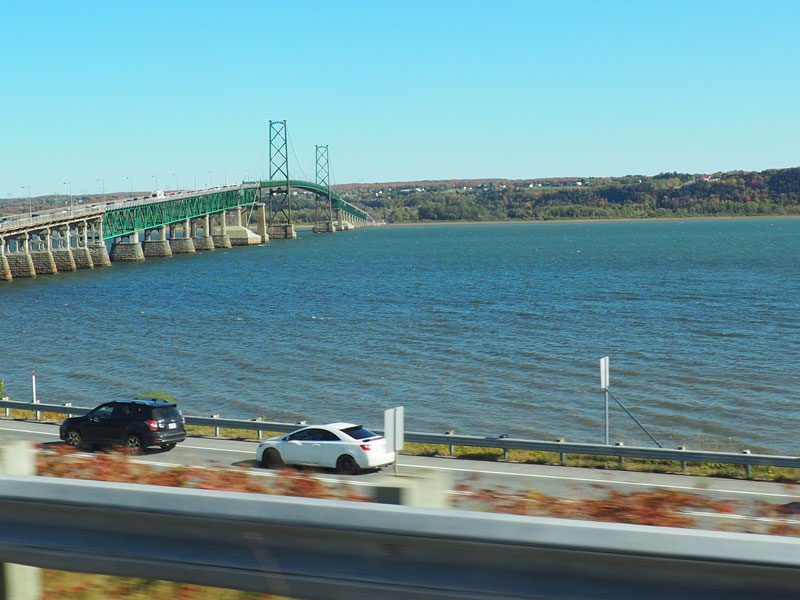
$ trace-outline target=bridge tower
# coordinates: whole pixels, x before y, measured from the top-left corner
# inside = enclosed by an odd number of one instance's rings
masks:
[[[269,153],[269,181],[281,181],[281,188],[270,188],[269,193],[269,238],[274,239],[289,239],[296,238],[291,216],[291,199],[288,154],[288,137],[286,121],[269,121],[269,137],[270,144]]]
[[[316,145],[316,183],[320,186],[325,188],[327,193],[324,195],[316,193],[315,224],[313,228],[313,233],[331,233],[337,231],[332,217],[331,194],[329,179],[329,169],[328,146]]]

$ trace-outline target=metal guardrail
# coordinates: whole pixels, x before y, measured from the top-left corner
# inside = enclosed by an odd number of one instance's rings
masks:
[[[507,598],[546,598],[554,600],[648,600],[725,598],[729,600],[794,599],[800,596],[800,540],[777,536],[703,531],[483,513],[204,490],[189,490],[145,485],[0,475],[0,560],[55,569],[178,581],[316,600],[419,600]]]
[[[481,447],[509,450],[514,449],[551,452],[560,454],[563,462],[566,454],[590,455],[677,461],[684,463],[689,462],[735,464],[750,466],[768,466],[800,468],[800,457],[760,454],[643,447],[633,446],[610,446],[599,444],[543,441],[494,436],[457,435],[413,432],[405,432],[405,441],[452,446]],[[217,437],[221,428],[226,428],[266,432],[291,432],[303,425],[256,420],[227,419],[215,417],[185,416],[186,424],[215,427]],[[63,414],[85,414],[90,408],[48,404],[37,404],[1,399],[0,408],[16,409],[53,412]],[[379,429],[372,429],[377,433],[384,433]]]

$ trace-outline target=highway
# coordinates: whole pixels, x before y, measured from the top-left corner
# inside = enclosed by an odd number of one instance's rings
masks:
[[[410,456],[402,455],[397,463],[400,474],[423,476],[429,475],[448,482],[449,494],[456,502],[468,500],[469,492],[462,489],[465,484],[470,490],[491,489],[517,493],[533,490],[539,493],[571,500],[603,498],[609,489],[625,494],[643,491],[666,490],[695,493],[719,501],[730,501],[734,510],[733,514],[717,514],[701,510],[688,512],[702,527],[717,528],[725,523],[762,528],[780,522],[800,526],[800,514],[789,509],[784,517],[760,517],[762,505],[783,505],[790,509],[800,506],[800,485],[674,475],[458,459]],[[159,467],[191,466],[246,469],[254,476],[273,477],[275,473],[261,467],[255,459],[257,442],[191,437],[171,451],[149,450],[134,460]],[[43,444],[44,448],[60,444],[57,425],[0,418],[0,441],[26,440]],[[338,484],[345,482],[356,491],[369,495],[371,488],[384,482],[393,472],[391,466],[381,470],[353,476],[343,476],[326,469],[313,470],[315,476],[325,483]]]

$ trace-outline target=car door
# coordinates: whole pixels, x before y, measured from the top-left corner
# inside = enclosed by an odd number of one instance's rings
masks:
[[[318,465],[328,468],[336,468],[338,457],[347,452],[347,443],[343,441],[336,433],[326,430],[320,430],[323,434],[320,441],[321,453],[319,460]]]
[[[101,444],[110,442],[109,425],[116,403],[112,402],[98,406],[87,414],[87,420],[83,427],[81,432],[87,444]]]
[[[294,433],[289,436],[285,445],[285,449],[282,453],[284,461],[289,463],[300,464],[314,465],[318,464],[321,454],[320,430],[313,428],[309,428]]]

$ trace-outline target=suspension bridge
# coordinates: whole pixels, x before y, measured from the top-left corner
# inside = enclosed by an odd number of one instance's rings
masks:
[[[285,121],[270,121],[269,140],[269,179],[199,190],[166,192],[158,190],[145,196],[107,202],[85,204],[4,219],[0,224],[0,281],[105,266],[117,261],[141,261],[152,257],[266,243],[271,239],[295,239],[296,235],[292,212],[293,189],[315,194],[315,216],[313,228],[314,233],[329,233],[376,225],[375,220],[364,210],[348,202],[330,188],[328,146],[316,146],[316,182],[293,179],[289,175],[288,137]]]

